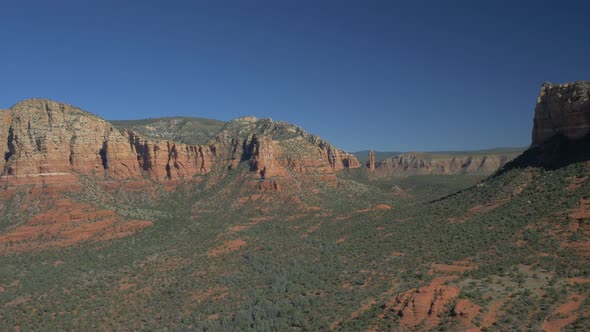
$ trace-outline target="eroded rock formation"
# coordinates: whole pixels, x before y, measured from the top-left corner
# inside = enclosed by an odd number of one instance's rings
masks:
[[[368,155],[369,155],[368,167],[370,171],[374,171],[375,169],[375,155],[374,151],[370,150]]]
[[[360,167],[355,157],[336,148],[316,136],[307,134],[299,127],[266,119],[259,120],[250,116],[229,122],[208,145],[195,145],[146,139],[131,130],[121,130],[114,127],[107,121],[73,106],[44,99],[29,99],[15,105],[10,110],[0,111],[0,136],[5,139],[2,179],[6,185],[40,183],[53,183],[68,184],[75,183],[79,174],[93,174],[118,179],[129,179],[146,177],[159,181],[171,179],[190,179],[195,176],[208,174],[215,168],[226,171],[234,169],[242,162],[248,163],[251,177],[261,180],[272,179],[274,185],[269,187],[279,187],[276,178],[284,178],[299,174],[313,175],[321,179],[335,180],[335,172],[347,168]]]
[[[30,99],[17,104],[9,110],[2,112],[2,119],[0,127],[0,135],[6,139],[2,177],[6,180],[21,183],[48,181],[73,181],[73,173],[107,173],[116,178],[140,176],[136,156],[130,148],[128,139],[107,122],[93,115],[72,106],[43,99]]]
[[[129,137],[130,146],[132,151],[136,154],[139,167],[148,177],[159,180],[190,178],[196,175],[203,175],[208,173],[212,169],[216,150],[216,146],[206,146],[192,145],[166,141],[154,141],[142,139],[135,133],[131,131],[126,131]]]
[[[556,135],[563,135],[569,139],[574,140],[582,138],[590,133],[590,81],[582,81],[564,84],[557,84],[545,83],[541,88],[537,103],[535,110],[534,125],[532,137],[532,142],[533,146],[541,144]]]
[[[269,119],[257,119],[253,117],[244,117],[229,122],[213,139],[220,148],[220,159],[229,160],[229,164],[224,166],[231,170],[237,168],[240,162],[247,162],[251,177],[261,181],[270,182],[257,184],[252,187],[267,188],[281,188],[281,184],[287,179],[319,180],[332,184],[336,184],[336,172],[348,168],[360,168],[360,163],[354,156],[336,148],[327,142],[314,135],[310,135],[298,127],[290,124]]]
[[[381,177],[402,176],[439,174],[443,175],[464,174],[491,174],[518,155],[515,153],[480,155],[482,154],[439,157],[434,158],[421,156],[420,154],[407,153],[392,157],[380,162],[375,162],[373,177]]]

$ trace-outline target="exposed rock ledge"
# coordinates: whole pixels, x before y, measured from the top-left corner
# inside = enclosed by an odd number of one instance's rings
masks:
[[[15,105],[9,110],[0,111],[0,137],[4,137],[5,147],[1,177],[2,184],[59,183],[77,182],[77,174],[105,175],[118,179],[147,177],[158,181],[184,179],[206,174],[216,167],[220,170],[230,170],[242,161],[250,164],[251,177],[260,179],[279,176],[284,177],[299,173],[335,177],[334,172],[344,168],[360,167],[360,163],[353,156],[335,148],[326,142],[303,131],[298,127],[268,119],[258,120],[252,116],[231,121],[212,141],[205,145],[184,144],[171,141],[148,140],[129,130],[120,130],[101,118],[73,106],[44,99],[29,99]],[[297,155],[293,153],[292,145],[302,151]]]
[[[584,137],[590,134],[590,81],[580,81],[576,82],[563,84],[557,84],[545,83],[541,88],[537,103],[535,110],[534,125],[532,137],[532,143],[534,147],[545,142],[552,137],[558,135],[562,135],[571,140],[576,140]]]

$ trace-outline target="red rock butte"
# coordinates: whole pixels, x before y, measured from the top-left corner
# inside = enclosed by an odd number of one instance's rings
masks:
[[[277,178],[289,178],[299,175],[311,176],[330,182],[336,181],[335,172],[343,169],[360,167],[360,163],[354,156],[334,147],[316,136],[307,134],[298,127],[281,122],[274,122],[270,119],[242,118],[228,122],[222,130],[205,145],[194,145],[162,140],[147,139],[130,130],[120,130],[104,119],[73,106],[45,99],[29,99],[15,105],[8,110],[1,111],[0,134],[6,142],[1,180],[3,185],[44,184],[76,185],[80,174],[102,176],[114,179],[141,179],[146,178],[158,181],[193,179],[217,169],[228,172],[245,162],[249,167],[249,176],[260,181],[271,179],[276,183]],[[261,183],[262,188],[269,187]]]

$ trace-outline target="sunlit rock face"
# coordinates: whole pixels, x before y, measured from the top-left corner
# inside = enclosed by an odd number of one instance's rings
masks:
[[[249,164],[249,176],[254,179],[275,181],[279,187],[281,182],[278,178],[288,178],[299,175],[307,175],[335,182],[335,172],[347,168],[356,168],[361,166],[354,156],[336,148],[316,136],[308,134],[300,128],[286,123],[248,117],[237,119],[228,123],[208,144],[198,145],[187,144],[166,140],[145,139],[134,131],[118,128],[97,116],[70,105],[44,99],[30,99],[17,104],[8,110],[0,111],[0,136],[4,142],[2,180],[7,184],[60,184],[65,185],[77,183],[80,174],[100,176],[106,176],[112,179],[139,179],[146,178],[158,181],[190,179],[207,174],[214,169],[229,171],[236,168],[241,163]]]

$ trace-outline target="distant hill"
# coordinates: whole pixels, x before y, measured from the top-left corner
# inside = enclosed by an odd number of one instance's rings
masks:
[[[225,121],[194,117],[166,117],[162,118],[153,118],[134,120],[112,120],[108,122],[121,129],[130,129],[136,132],[145,138],[157,140],[168,140],[188,144],[204,144],[213,136],[225,125]]]
[[[418,152],[410,151],[406,152],[396,151],[374,151],[375,155],[375,161],[381,161],[404,154],[412,154],[418,156],[426,160],[433,160],[445,158],[472,156],[493,155],[512,155],[516,156],[526,150],[528,147],[501,147],[499,148],[477,150],[453,151],[434,151]],[[369,150],[362,150],[353,153],[360,162],[368,162],[369,158],[368,157]]]
[[[381,161],[391,157],[399,155],[403,153],[404,152],[398,151],[374,151],[376,161]],[[369,150],[360,150],[362,151],[353,152],[353,155],[361,162],[368,162],[369,160],[368,156],[369,152]]]
[[[453,175],[468,174],[489,175],[508,162],[514,159],[526,149],[524,148],[497,148],[492,149],[469,151],[447,151],[425,152],[375,152],[374,160],[372,164],[369,160],[369,151],[361,151],[354,154],[360,162],[366,165],[369,169],[369,177],[373,179],[379,178],[400,177],[419,175]]]

